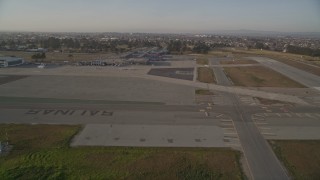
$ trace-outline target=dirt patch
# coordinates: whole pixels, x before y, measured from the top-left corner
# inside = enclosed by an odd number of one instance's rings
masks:
[[[227,61],[220,61],[220,64],[226,65],[231,64],[256,64],[259,62],[252,60],[247,60],[243,59],[245,60],[241,60]]]
[[[156,69],[152,69],[147,73],[150,75],[152,75],[166,77],[178,79],[190,80],[191,82],[193,79],[193,75],[194,69],[192,68],[154,68]]]
[[[204,83],[216,83],[216,81],[213,70],[211,68],[205,67],[199,67],[198,69],[198,73],[197,80]]]
[[[275,153],[279,159],[282,162],[293,177],[293,179],[319,179],[320,175],[320,141],[315,141],[311,140],[307,141],[291,140],[279,140],[275,141],[271,140],[273,141],[269,141]]]
[[[292,80],[281,74],[268,68],[261,66],[257,66],[253,67],[225,67],[224,69],[227,75],[233,82],[236,86],[255,87],[283,87],[300,88],[304,88],[306,87],[297,82]]]

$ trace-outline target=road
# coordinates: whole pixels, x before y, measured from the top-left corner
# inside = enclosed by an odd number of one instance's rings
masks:
[[[228,93],[227,95],[225,92],[225,95],[231,98],[234,106],[234,110],[229,113],[234,121],[235,127],[237,131],[244,154],[248,164],[249,170],[253,179],[289,179],[289,178],[285,170],[282,166],[270,147],[255,125],[251,117],[252,114],[240,105],[239,99],[235,92],[234,94]],[[217,83],[217,84],[227,86],[232,86],[229,80],[223,71],[222,67],[213,67]],[[210,59],[209,63],[215,65],[219,64],[220,59]]]

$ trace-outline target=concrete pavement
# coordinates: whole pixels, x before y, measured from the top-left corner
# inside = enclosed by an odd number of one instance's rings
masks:
[[[217,126],[199,125],[194,126],[178,125],[141,125],[137,124],[133,125],[123,124],[88,124],[80,134],[76,136],[71,144],[73,146],[132,146],[155,147],[226,147],[225,143],[223,140],[223,132],[224,130]]]

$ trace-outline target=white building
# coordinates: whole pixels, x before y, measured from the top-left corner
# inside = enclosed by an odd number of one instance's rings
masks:
[[[0,68],[2,67],[15,66],[20,65],[24,63],[24,60],[22,58],[14,57],[0,57]]]

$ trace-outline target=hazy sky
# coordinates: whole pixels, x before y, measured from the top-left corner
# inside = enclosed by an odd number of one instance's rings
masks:
[[[59,31],[86,32],[183,32],[195,33],[202,32],[210,32],[222,30],[237,30],[242,29],[293,32],[320,32],[320,0],[90,0],[0,0],[0,30],[29,31],[48,31],[52,32]]]

